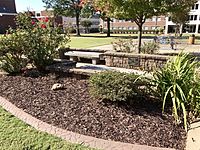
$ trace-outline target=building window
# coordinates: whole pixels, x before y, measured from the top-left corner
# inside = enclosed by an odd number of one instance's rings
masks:
[[[148,30],[148,27],[144,27],[144,30]]]
[[[36,16],[39,17],[40,15],[40,13],[36,13]]]
[[[189,18],[190,21],[194,21],[197,20],[197,15],[190,15]]]
[[[198,10],[199,6],[199,4],[196,4],[192,6],[192,10]]]
[[[152,26],[151,29],[154,30],[157,28],[154,26]]]
[[[196,29],[196,25],[189,25],[185,27],[186,31],[186,32],[191,33],[195,33]]]

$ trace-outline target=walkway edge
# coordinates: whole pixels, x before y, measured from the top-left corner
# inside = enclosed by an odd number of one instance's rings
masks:
[[[69,142],[74,143],[82,144],[89,147],[101,149],[106,150],[171,150],[167,148],[161,148],[153,147],[142,145],[133,144],[118,142],[110,141],[93,137],[79,134],[56,127],[46,123],[40,120],[35,118],[17,107],[10,102],[4,98],[0,96],[0,105],[6,110],[21,120],[40,131],[46,132],[50,134],[52,134],[61,138]]]

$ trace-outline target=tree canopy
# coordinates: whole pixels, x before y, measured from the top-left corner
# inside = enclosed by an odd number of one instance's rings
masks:
[[[80,35],[79,26],[80,23],[79,20],[82,12],[86,12],[85,11],[81,11],[83,8],[85,6],[83,1],[81,0],[41,0],[46,4],[46,8],[51,8],[53,9],[55,14],[57,15],[61,15],[71,17],[75,17],[76,19],[76,34],[79,35]],[[89,8],[88,6],[87,8]],[[88,11],[87,12],[88,14]]]
[[[197,1],[195,0],[168,0],[94,0],[94,1],[101,9],[102,10],[106,11],[106,14],[115,18],[124,19],[130,20],[134,22],[138,25],[139,33],[138,40],[139,38],[138,46],[139,52],[140,54],[141,47],[142,29],[144,22],[145,24],[146,19],[151,18],[154,16],[163,15],[165,15],[171,12],[178,12],[189,8]]]

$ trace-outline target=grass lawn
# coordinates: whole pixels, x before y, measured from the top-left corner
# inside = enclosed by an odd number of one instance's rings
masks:
[[[3,150],[93,150],[90,148],[88,148],[81,145],[67,143],[66,141],[43,132],[40,132],[29,126],[18,119],[9,113],[4,110],[0,106],[0,149]]]
[[[70,37],[71,41],[69,44],[71,48],[88,48],[100,46],[104,45],[108,45],[112,43],[114,40],[115,42],[115,38],[111,37],[107,38],[108,37],[74,37],[72,36]]]

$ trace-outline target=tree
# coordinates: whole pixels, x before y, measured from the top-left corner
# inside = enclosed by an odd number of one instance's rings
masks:
[[[109,1],[110,0],[106,1],[108,0],[85,0],[86,3],[90,3],[94,8],[94,11],[101,13],[100,14],[101,19],[107,22],[107,37],[110,37],[110,26],[111,18],[113,15],[111,10],[113,10],[112,7],[112,6]]]
[[[187,1],[183,0],[182,3],[184,3],[180,6],[182,7],[178,7],[174,8],[177,10],[171,12],[170,14],[171,20],[172,18],[172,23],[173,21],[176,25],[177,31],[178,29],[179,34],[182,34],[183,26],[185,24],[189,21],[189,14],[191,6],[195,5],[193,4],[197,2],[197,0],[193,0]]]
[[[89,33],[89,27],[91,27],[92,23],[90,20],[83,20],[83,22],[82,20],[80,24],[84,27],[85,27],[85,32],[88,33]]]
[[[81,11],[82,7],[83,9],[83,4],[82,0],[42,0],[46,5],[47,8],[53,8],[54,11],[56,15],[62,15],[71,17],[75,17],[76,19],[76,32],[77,36],[80,36],[79,22]]]
[[[191,6],[191,4],[194,4],[194,0],[191,1],[193,2],[188,2],[188,0],[175,0],[177,1],[171,0],[95,0],[103,2],[101,4],[105,3],[110,4],[104,7],[109,7],[106,9],[108,14],[116,18],[124,19],[133,21],[134,22],[137,24],[139,32],[138,37],[138,47],[139,53],[141,52],[141,48],[142,30],[143,24],[145,23],[146,19],[151,18],[154,16],[162,15],[167,13],[170,12],[175,12],[180,11],[187,8]]]

